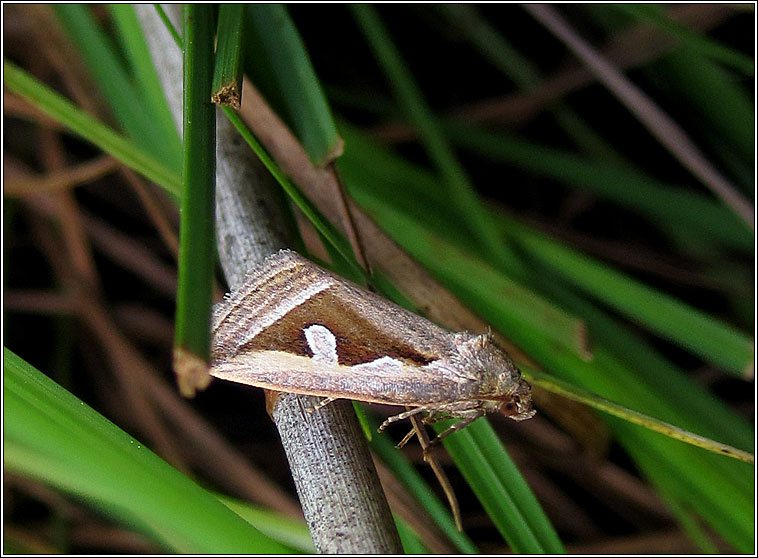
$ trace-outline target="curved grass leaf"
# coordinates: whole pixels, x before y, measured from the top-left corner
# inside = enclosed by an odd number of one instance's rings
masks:
[[[739,449],[684,430],[676,426],[614,403],[571,385],[559,379],[535,370],[530,370],[522,365],[522,371],[524,375],[531,383],[549,391],[623,419],[674,439],[749,463],[754,463],[754,455]]]
[[[176,198],[181,194],[181,179],[179,175],[145,152],[133,142],[125,138],[100,122],[83,112],[69,101],[10,62],[4,60],[4,80],[8,89],[18,94],[43,112],[129,167],[165,189]]]
[[[444,439],[443,443],[464,476],[502,535],[516,554],[528,553],[553,554],[566,552],[561,542],[534,495],[487,420],[481,419]],[[435,427],[439,431],[445,428],[444,422]]]
[[[570,248],[560,245],[541,234],[522,227],[517,234],[517,241],[536,258],[545,263],[555,272],[582,290],[679,345],[734,374],[742,376],[750,376],[754,368],[754,353],[753,340],[746,335],[693,307],[627,276]]]
[[[151,536],[174,553],[288,553],[292,550],[260,533],[202,488],[176,470],[140,443],[14,354],[4,348],[4,468],[49,484],[85,500],[103,511]]]
[[[127,56],[131,72],[135,80],[135,85],[144,106],[148,106],[150,114],[154,116],[152,133],[164,143],[168,144],[171,151],[181,164],[181,140],[170,110],[150,53],[133,5],[125,4],[109,4],[108,7],[115,24],[122,47]]]
[[[126,72],[122,60],[117,55],[111,40],[98,26],[88,6],[80,4],[57,4],[55,8],[56,13],[66,29],[71,40],[77,45],[79,52],[93,75],[95,84],[100,90],[120,125],[136,143],[149,153],[154,154],[170,168],[178,171],[181,167],[181,158],[180,145],[173,134],[174,141],[166,141],[167,133],[166,126],[173,126],[165,112],[153,113],[154,106],[144,100],[143,96],[139,94],[130,77]]]
[[[289,15],[285,6],[277,4],[255,4],[246,8],[246,34],[245,41],[248,49],[245,55],[245,66],[251,79],[284,120],[290,125],[314,164],[322,167],[329,163],[342,152],[342,140],[339,136],[328,105],[301,38]]]

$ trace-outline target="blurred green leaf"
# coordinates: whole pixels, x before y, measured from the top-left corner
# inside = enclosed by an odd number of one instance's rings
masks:
[[[139,442],[121,430],[14,354],[4,348],[4,469],[49,484],[85,500],[105,513],[152,536],[169,550],[182,553],[288,553],[292,550],[260,533],[202,488],[170,466]]]
[[[75,133],[162,187],[175,197],[179,196],[181,188],[179,175],[148,154],[135,144],[85,113],[66,99],[8,61],[4,61],[4,75],[5,85],[12,91],[18,94],[48,115],[68,128]]]
[[[320,83],[313,69],[305,46],[285,7],[279,4],[257,4],[246,7],[246,45],[245,66],[253,83],[277,110],[280,116],[290,125],[314,164],[322,167],[329,163],[342,152],[342,141],[337,132],[330,109],[322,91]]]
[[[149,153],[153,154],[170,169],[177,171],[181,168],[181,155],[175,133],[171,135],[167,130],[167,126],[172,125],[164,111],[154,114],[155,105],[145,102],[143,96],[139,94],[130,77],[124,69],[123,61],[119,58],[109,37],[105,35],[95,21],[88,6],[77,4],[56,4],[55,9],[57,15],[68,31],[68,35],[75,43],[88,68],[95,78],[95,83],[109,104],[111,110],[120,124],[133,140]],[[166,137],[172,137],[175,141],[166,141]],[[152,94],[148,99],[155,99]],[[163,125],[156,128],[156,123]],[[157,128],[163,133],[156,133]]]

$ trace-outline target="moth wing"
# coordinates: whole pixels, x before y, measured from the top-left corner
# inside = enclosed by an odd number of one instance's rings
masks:
[[[410,366],[424,366],[450,352],[454,343],[454,334],[386,300],[324,270],[294,252],[282,251],[267,259],[262,267],[248,276],[241,287],[215,309],[213,323],[214,346],[212,358],[213,364],[253,351],[280,351],[302,356],[313,356],[304,334],[305,329],[315,324],[323,325],[335,336],[339,364],[349,366],[376,361],[386,356]]]
[[[211,369],[211,374],[218,378],[277,391],[319,396],[350,399],[368,402],[402,405],[419,405],[447,401],[462,389],[459,382],[437,375],[427,367],[410,366],[390,357],[383,357],[375,361],[351,366],[326,363],[313,358],[280,351],[253,351],[215,363]]]

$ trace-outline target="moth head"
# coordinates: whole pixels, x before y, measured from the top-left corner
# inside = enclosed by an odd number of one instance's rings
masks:
[[[519,379],[512,393],[503,397],[499,405],[499,412],[505,416],[514,420],[519,421],[528,419],[534,416],[536,412],[533,407],[531,393],[531,387],[524,379]]]
[[[520,421],[530,418],[535,414],[532,403],[531,386],[521,378],[521,372],[505,351],[496,345],[491,334],[474,335],[464,334],[456,334],[456,342],[460,361],[457,365],[481,381],[482,395],[488,399],[485,406],[486,411],[498,412],[514,420]]]

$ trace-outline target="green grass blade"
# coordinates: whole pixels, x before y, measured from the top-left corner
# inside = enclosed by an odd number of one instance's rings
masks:
[[[182,153],[182,143],[172,116],[163,90],[133,6],[126,4],[110,4],[109,10],[116,25],[116,29],[130,66],[131,72],[136,81],[136,86],[145,105],[154,118],[152,123],[155,135],[174,153],[171,160],[181,161]]]
[[[707,454],[690,446],[682,445],[674,446],[672,442],[653,433],[636,429],[632,424],[613,424],[613,429],[622,434],[619,439],[647,477],[687,508],[697,513],[707,520],[715,530],[741,553],[751,553],[755,543],[753,519],[755,512],[753,495],[755,491],[753,466],[728,460],[712,454]],[[722,468],[721,461],[738,467]]]
[[[754,463],[754,456],[750,453],[736,448],[684,430],[676,426],[609,401],[541,372],[522,367],[523,374],[531,383],[549,391],[563,396],[609,414],[683,442],[749,463]]]
[[[4,75],[5,85],[12,91],[18,94],[45,113],[68,128],[75,133],[162,187],[173,196],[178,198],[181,188],[179,175],[132,142],[79,109],[69,101],[10,62],[4,60]]]
[[[450,512],[446,505],[442,503],[421,476],[389,439],[386,435],[380,434],[371,436],[370,441],[371,448],[395,475],[415,497],[426,510],[440,529],[455,545],[460,552],[468,554],[476,554],[480,552],[467,535],[458,531]],[[376,432],[379,425],[377,421],[366,416],[371,432]]]
[[[753,247],[752,233],[747,225],[720,203],[708,197],[674,187],[635,170],[606,162],[591,160],[558,150],[539,145],[502,133],[497,133],[458,124],[449,123],[444,127],[454,142],[461,147],[541,176],[555,180],[565,185],[585,190],[644,216],[665,231],[675,228],[730,248],[752,253]]]
[[[439,170],[446,186],[445,191],[437,194],[442,197],[449,196],[452,202],[465,217],[470,228],[484,244],[496,254],[502,254],[503,246],[484,211],[469,179],[443,134],[438,122],[425,101],[421,92],[384,26],[372,6],[364,4],[350,6],[350,7],[381,67],[392,86],[400,105],[410,121],[418,131],[427,154]]]
[[[678,498],[667,493],[665,488],[659,488],[658,492],[676,519],[682,529],[700,549],[702,554],[719,554],[718,549],[711,539],[707,531],[699,522],[696,514],[686,508]]]
[[[481,419],[444,439],[443,443],[502,535],[515,554],[552,554],[565,552],[561,542],[528,485],[507,453],[491,426],[486,419]],[[444,429],[444,424],[440,424],[438,431]]]
[[[749,193],[753,190],[753,169],[755,149],[754,120],[754,103],[739,80],[735,80],[732,74],[713,62],[684,47],[680,47],[659,59],[646,72],[655,80],[665,79],[666,86],[671,89],[673,97],[696,114],[692,124],[698,130],[703,142],[709,143],[712,149],[721,155],[726,164],[733,158],[750,169]]]
[[[215,494],[217,498],[231,510],[264,534],[285,545],[304,553],[316,553],[310,533],[304,521],[295,519],[260,508],[249,503],[218,494]]]
[[[175,553],[289,553],[291,549],[263,535],[227,508],[209,493],[166,463],[148,449],[7,349],[4,349],[4,468],[56,487],[82,499],[149,535]]]
[[[122,59],[118,57],[109,37],[101,31],[90,11],[89,7],[79,4],[59,4],[55,6],[56,13],[68,32],[70,38],[77,46],[87,66],[94,76],[96,84],[105,98],[117,120],[130,137],[149,153],[153,153],[169,167],[178,171],[182,166],[177,143],[165,142],[163,137],[155,132],[156,115],[145,109],[151,106],[144,102],[124,68]]]
[[[181,48],[183,44],[183,40],[178,31],[173,24],[163,8],[160,4],[153,4],[156,12],[164,24],[179,48]]]
[[[194,393],[193,380],[189,379],[187,385],[183,379],[188,372],[183,370],[177,357],[177,349],[186,357],[190,355],[202,363],[208,361],[210,350],[210,326],[213,278],[215,266],[215,125],[216,121],[215,106],[210,102],[211,82],[213,70],[213,50],[212,7],[208,5],[186,5],[184,9],[184,135],[185,144],[183,193],[181,203],[181,219],[174,349],[174,368],[180,378],[180,387],[186,396]],[[199,387],[207,386],[207,379],[198,382]],[[200,370],[200,378],[210,378]]]
[[[229,106],[235,109],[239,109],[241,105],[242,85],[242,50],[243,6],[239,4],[221,4],[219,8],[219,16],[217,32],[217,41],[216,64],[214,72],[212,90],[212,99],[214,103]]]
[[[416,554],[426,555],[430,553],[425,547],[416,533],[405,521],[398,517],[395,517],[395,524],[399,534],[403,548],[405,554],[412,555],[418,555]]]
[[[515,234],[519,243],[536,258],[545,263],[556,273],[592,296],[626,315],[666,338],[734,374],[741,376],[751,373],[754,367],[753,340],[748,336],[693,307],[627,276],[570,248],[563,246],[541,234],[522,227]]]
[[[342,141],[337,132],[330,109],[301,38],[288,14],[285,6],[278,4],[256,4],[246,8],[246,41],[248,48],[245,57],[245,66],[252,81],[292,129],[315,165],[323,166],[329,163],[342,152]]]

